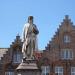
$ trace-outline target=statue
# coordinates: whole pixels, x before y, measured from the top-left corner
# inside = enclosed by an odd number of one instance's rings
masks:
[[[38,49],[37,46],[37,35],[39,32],[35,24],[33,24],[33,16],[29,16],[28,19],[28,23],[26,24],[25,25],[23,29],[23,39],[22,37],[23,42],[22,51],[23,55],[23,59],[33,59],[34,58],[33,55],[33,51],[34,51]]]

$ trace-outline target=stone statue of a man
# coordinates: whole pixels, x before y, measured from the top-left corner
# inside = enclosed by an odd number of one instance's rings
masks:
[[[28,23],[26,23],[23,29],[23,39],[22,37],[23,43],[22,51],[23,55],[23,60],[24,58],[27,59],[32,59],[33,57],[33,51],[37,50],[38,49],[37,46],[37,35],[39,32],[35,24],[33,24],[33,16],[29,16],[28,19]]]

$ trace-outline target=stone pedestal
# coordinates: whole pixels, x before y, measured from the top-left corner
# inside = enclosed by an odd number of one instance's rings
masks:
[[[16,71],[17,71],[17,75],[41,75],[41,72],[39,68],[37,67],[36,60],[28,59],[24,60],[23,61],[17,68]]]

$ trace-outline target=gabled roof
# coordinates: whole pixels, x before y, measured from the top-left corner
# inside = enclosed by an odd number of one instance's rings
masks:
[[[49,42],[45,48],[45,50],[51,49],[50,48],[53,44],[53,42],[57,35],[59,35],[60,32],[70,32],[71,30],[71,32],[75,30],[75,25],[74,25],[72,21],[71,23],[71,20],[68,15],[65,15],[65,18],[64,18],[62,23],[61,21],[61,25],[60,23],[59,28],[57,28],[57,32],[56,30],[55,34],[51,40],[50,42],[49,40]]]

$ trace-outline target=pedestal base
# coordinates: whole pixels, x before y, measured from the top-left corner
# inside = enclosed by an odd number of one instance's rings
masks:
[[[41,75],[40,69],[38,68],[35,60],[29,59],[24,60],[23,58],[23,62],[18,66],[16,70],[17,70],[17,75]]]

